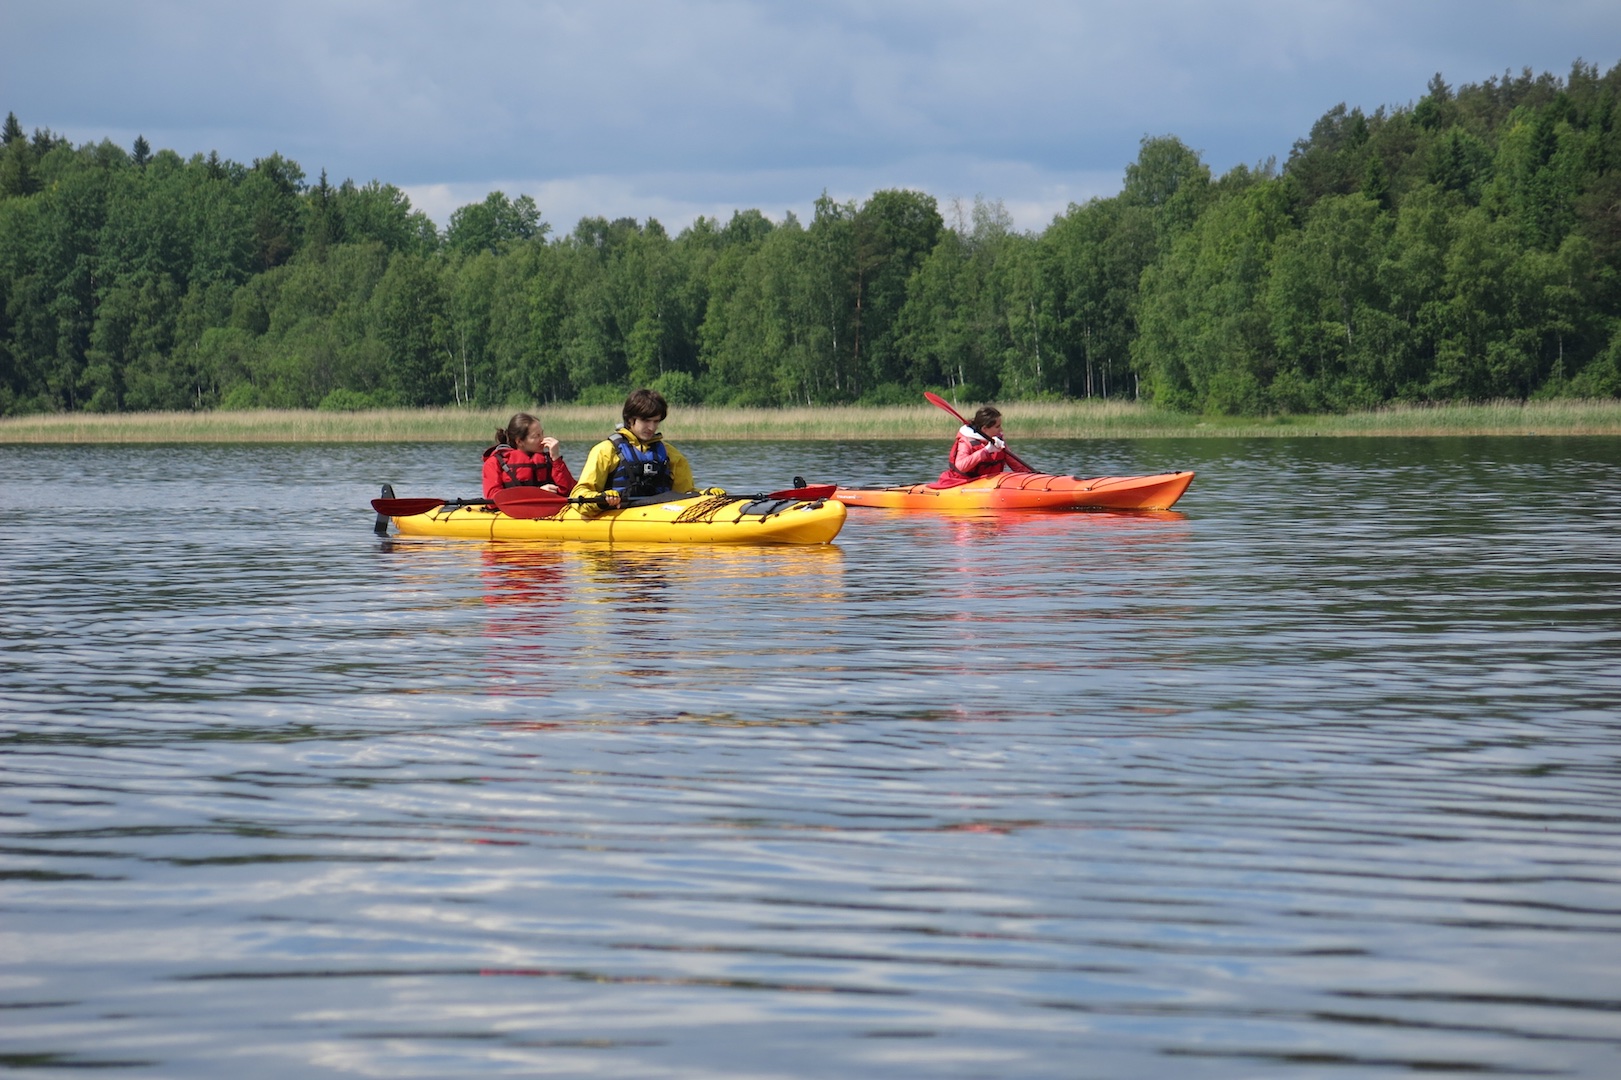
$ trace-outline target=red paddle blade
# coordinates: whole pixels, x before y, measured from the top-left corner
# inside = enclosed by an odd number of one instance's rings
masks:
[[[371,500],[371,505],[376,512],[388,517],[405,517],[426,513],[444,504],[445,500],[429,498],[378,498]]]
[[[569,501],[561,494],[532,487],[498,489],[493,496],[493,500],[498,509],[509,517],[531,519],[549,517]]]
[[[966,424],[967,420],[951,405],[938,395],[931,392],[925,391],[924,396],[930,403],[954,416],[961,423]]]
[[[808,501],[833,497],[836,490],[836,485],[810,485],[767,493],[763,498],[776,500],[781,499],[792,499]]]

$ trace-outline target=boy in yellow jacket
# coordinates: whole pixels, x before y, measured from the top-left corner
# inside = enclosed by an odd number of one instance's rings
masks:
[[[658,392],[643,388],[629,394],[622,411],[623,425],[608,438],[592,447],[572,493],[577,499],[603,497],[608,507],[619,507],[624,499],[676,492],[697,492],[690,465],[678,449],[664,441],[658,427],[668,416],[668,403]],[[705,489],[708,494],[724,494],[723,488]]]

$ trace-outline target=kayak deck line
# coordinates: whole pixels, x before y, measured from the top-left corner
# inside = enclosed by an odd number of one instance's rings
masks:
[[[823,544],[831,542],[847,520],[845,504],[832,499],[762,499],[724,495],[693,495],[589,513],[578,505],[561,505],[556,513],[540,517],[511,517],[493,506],[446,503],[422,513],[392,518],[399,535],[491,540],[725,544]]]

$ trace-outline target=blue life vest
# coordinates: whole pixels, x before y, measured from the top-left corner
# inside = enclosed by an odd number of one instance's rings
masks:
[[[609,436],[619,455],[619,461],[610,479],[610,487],[627,496],[647,496],[668,493],[673,487],[672,473],[667,450],[661,441],[655,441],[645,450],[619,432]]]

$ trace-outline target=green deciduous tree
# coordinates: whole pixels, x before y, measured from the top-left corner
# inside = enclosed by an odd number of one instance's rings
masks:
[[[1222,413],[1258,412],[1267,408],[1267,387],[1277,364],[1270,329],[1261,301],[1268,289],[1273,246],[1289,224],[1283,185],[1265,183],[1214,203],[1161,259],[1144,271],[1139,309],[1139,334],[1132,347],[1134,368],[1143,376],[1145,396],[1168,407]]]
[[[1377,314],[1389,308],[1377,280],[1394,224],[1375,201],[1362,194],[1326,197],[1311,208],[1305,227],[1280,234],[1273,255],[1266,299],[1276,366],[1266,391],[1271,406],[1297,412],[1371,406],[1388,397],[1389,388],[1380,358],[1391,345],[1388,328],[1377,321]]]
[[[372,297],[370,314],[373,333],[383,348],[384,388],[397,394],[402,403],[409,405],[428,405],[445,402],[450,386],[446,361],[450,353],[447,338],[447,302],[439,273],[426,257],[400,251],[394,254]]]
[[[482,252],[497,254],[507,249],[510,245],[544,236],[551,228],[540,219],[540,213],[533,199],[525,194],[512,201],[503,192],[492,191],[483,202],[461,207],[452,214],[444,243],[451,252],[464,255]]]
[[[908,283],[937,244],[944,225],[934,197],[908,190],[877,191],[858,209],[851,222],[853,311],[851,333],[851,370],[866,388],[901,382],[907,376],[905,360],[896,340],[896,321],[905,303]]]

